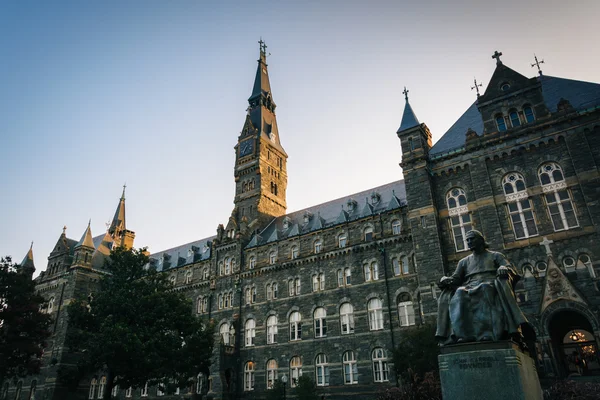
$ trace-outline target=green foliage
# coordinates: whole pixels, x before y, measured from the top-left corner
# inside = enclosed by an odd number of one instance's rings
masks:
[[[284,387],[283,389],[283,384],[280,379],[277,379],[274,383],[273,388],[266,391],[267,394],[266,399],[269,400],[282,400],[284,396],[283,395]],[[290,388],[286,386],[286,390]]]
[[[0,258],[0,384],[5,379],[11,379],[16,381],[19,377],[38,373],[41,365],[41,359],[46,340],[50,335],[49,329],[51,321],[51,317],[41,311],[44,301],[43,297],[35,293],[35,284],[32,280],[30,275],[17,270],[18,266],[14,265],[10,257]]]
[[[377,400],[442,400],[441,385],[438,374],[432,372],[426,372],[422,378],[415,374],[411,375],[411,381],[405,381],[401,387],[388,388],[379,393]]]
[[[73,351],[78,353],[79,359],[78,371],[87,374],[97,371],[106,371],[107,385],[105,398],[109,398],[112,387],[117,384],[121,387],[143,387],[147,381],[151,385],[161,383],[169,388],[174,381],[181,387],[187,386],[199,372],[208,372],[213,342],[213,327],[205,324],[192,314],[193,305],[181,292],[174,291],[166,275],[144,267],[149,260],[142,250],[128,250],[117,247],[104,266],[109,273],[101,279],[99,291],[87,299],[80,299],[69,305],[70,330],[67,336],[67,343]]]
[[[312,381],[308,375],[303,375],[298,378],[296,386],[293,390],[293,394],[297,397],[298,400],[319,400],[319,397],[315,383]]]
[[[422,378],[428,372],[438,373],[438,362],[439,348],[435,336],[435,325],[429,324],[425,324],[404,332],[397,347],[393,353],[394,367],[397,375],[401,377],[404,382],[414,382],[414,374]]]

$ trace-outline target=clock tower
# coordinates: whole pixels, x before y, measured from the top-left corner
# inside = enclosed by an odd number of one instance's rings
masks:
[[[243,218],[252,230],[262,227],[275,217],[284,215],[286,210],[287,166],[287,155],[281,144],[280,140],[275,112],[276,105],[272,96],[266,60],[267,55],[265,43],[260,39],[260,55],[252,92],[248,100],[249,104],[244,125],[235,147],[236,157],[234,172],[236,187],[234,202],[235,206],[232,216],[239,226]]]

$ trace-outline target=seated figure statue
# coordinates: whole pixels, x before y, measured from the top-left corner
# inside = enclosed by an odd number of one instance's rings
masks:
[[[449,277],[442,277],[438,285],[442,291],[438,299],[438,311],[436,337],[441,345],[456,343],[480,341],[494,341],[510,339],[523,343],[523,334],[527,341],[535,339],[535,333],[517,304],[514,292],[514,287],[520,277],[501,253],[487,250],[487,244],[482,234],[478,231],[472,230],[466,234],[467,243],[472,254],[460,260],[454,273]]]

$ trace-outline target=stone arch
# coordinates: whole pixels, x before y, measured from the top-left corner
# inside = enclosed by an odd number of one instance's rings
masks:
[[[594,331],[600,330],[600,324],[598,320],[591,310],[585,305],[581,303],[565,300],[558,300],[547,307],[542,313],[540,318],[541,322],[540,324],[543,331],[544,336],[550,336],[549,329],[549,324],[553,316],[557,313],[563,311],[572,311],[577,312],[586,318],[591,325]]]

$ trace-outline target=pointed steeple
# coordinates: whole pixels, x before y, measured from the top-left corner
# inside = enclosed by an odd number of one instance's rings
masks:
[[[90,220],[87,227],[80,240],[75,247],[75,249],[82,247],[86,247],[91,249],[95,249],[95,248],[92,237],[90,225],[91,225],[91,218]]]
[[[420,124],[409,102],[408,97],[408,91],[405,86],[403,93],[405,96],[405,106],[402,119],[401,124],[397,132],[398,133],[407,129],[412,128]]]
[[[32,249],[33,245],[32,241],[31,244],[30,248],[22,262],[20,263],[19,268],[20,270],[27,271],[31,271],[32,274],[35,269]]]
[[[115,239],[120,236],[122,232],[126,231],[125,210],[125,190],[126,186],[124,183],[123,187],[123,191],[118,206],[116,210],[111,224],[107,232]]]

